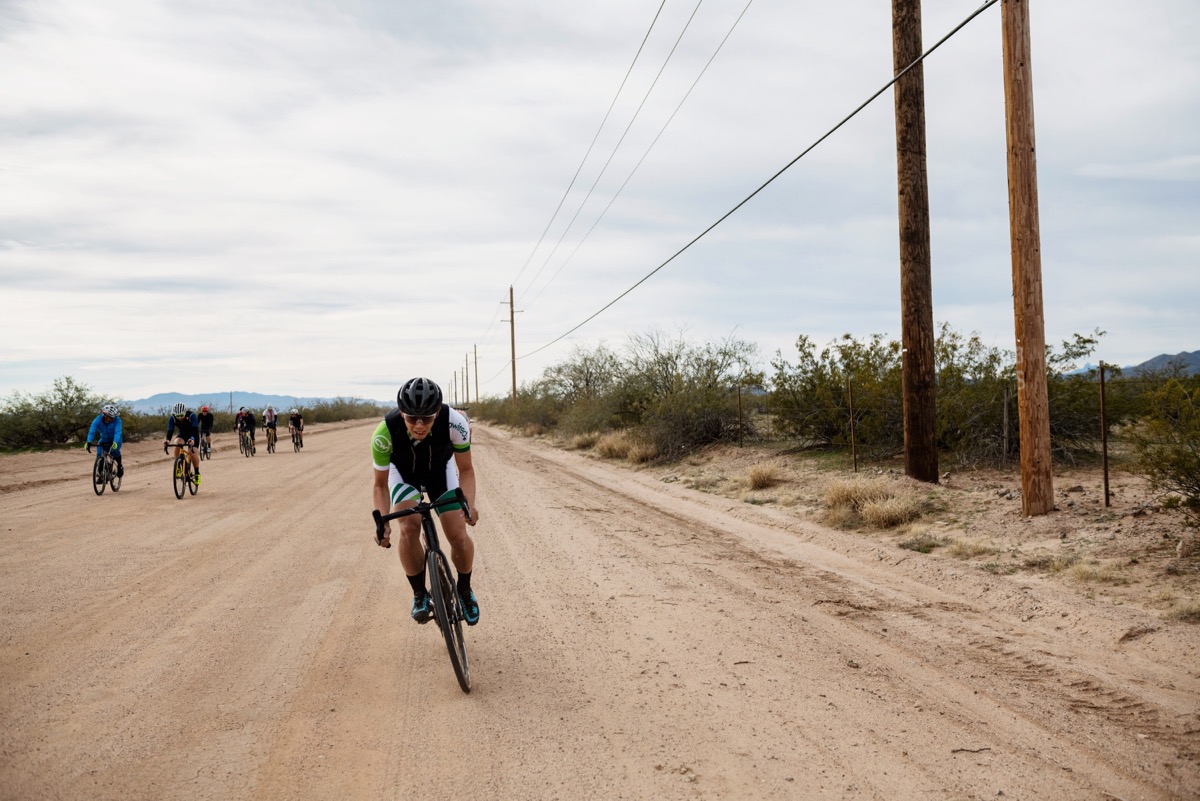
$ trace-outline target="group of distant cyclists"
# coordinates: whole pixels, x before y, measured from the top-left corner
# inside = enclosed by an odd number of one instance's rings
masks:
[[[460,487],[467,501],[470,518],[459,503],[451,504],[437,510],[457,574],[457,593],[461,599],[466,623],[474,625],[479,621],[479,607],[471,583],[475,548],[466,526],[474,527],[479,519],[475,475],[472,461],[470,424],[463,413],[443,402],[441,387],[428,378],[413,378],[404,383],[397,394],[397,404],[374,430],[371,439],[374,508],[384,515],[416,506],[425,492],[434,502],[454,495]],[[399,520],[399,559],[413,592],[411,616],[418,623],[427,623],[433,616],[432,602],[427,588],[420,519],[414,515]],[[211,439],[213,416],[208,406],[202,406],[198,415],[177,402],[168,417],[165,445],[180,447]],[[87,446],[89,453],[93,444],[112,450],[119,475],[124,475],[121,459],[122,429],[117,406],[106,403],[89,430]],[[236,431],[248,431],[253,438],[257,418],[253,411],[242,407],[235,418]],[[302,448],[303,416],[293,407],[288,414],[288,431],[297,433]],[[264,428],[277,426],[275,410],[269,405],[261,415]],[[387,522],[376,544],[390,548],[391,524]],[[197,484],[200,480],[199,459],[194,449],[191,454]]]
[[[190,447],[189,458],[193,465],[196,485],[201,484],[200,459],[197,446],[211,447],[211,437],[214,424],[214,415],[208,405],[202,405],[198,413],[188,409],[184,402],[174,404],[167,419],[166,437],[162,445],[175,447],[173,455],[177,456],[181,447]],[[101,451],[107,449],[112,453],[119,478],[124,475],[121,447],[123,443],[123,428],[118,407],[112,403],[105,403],[89,428],[85,447],[90,455],[93,444]],[[241,406],[235,418],[235,432],[247,431],[253,440],[256,424],[256,416],[252,410]],[[291,408],[288,419],[289,433],[295,432],[302,448],[304,422],[302,414],[297,408]],[[276,428],[278,418],[273,406],[268,405],[263,414],[263,428]]]

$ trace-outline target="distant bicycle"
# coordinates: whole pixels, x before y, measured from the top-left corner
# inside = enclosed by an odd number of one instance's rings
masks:
[[[376,542],[381,542],[384,530],[384,522],[415,514],[421,517],[426,558],[426,570],[435,618],[444,638],[458,683],[464,693],[469,693],[471,688],[469,669],[462,627],[465,617],[449,563],[439,543],[436,527],[432,518],[432,511],[444,506],[460,504],[466,516],[471,517],[467,501],[461,489],[456,487],[455,495],[431,502],[421,501],[414,507],[384,515],[377,510],[372,510],[376,526]]]
[[[242,454],[248,458],[254,455],[256,450],[251,432],[244,429],[239,432],[239,448]]]
[[[194,496],[199,488],[196,482],[196,476],[191,463],[190,452],[196,446],[186,443],[181,445],[164,445],[164,453],[168,453],[168,447],[179,447],[179,453],[173,461],[173,467],[172,471],[174,491],[177,499],[182,499],[186,491]]]
[[[117,473],[116,464],[111,449],[97,447],[92,476],[94,493],[99,496],[105,492],[106,488],[111,486],[113,492],[119,491],[122,479]]]
[[[268,453],[274,453],[276,450],[277,434],[276,428],[269,426],[266,427],[267,449]]]
[[[298,430],[293,430],[291,436],[294,452],[299,452],[301,448],[300,437]]]
[[[211,434],[201,434],[200,451],[199,451],[201,460],[211,460],[212,456],[211,445]]]

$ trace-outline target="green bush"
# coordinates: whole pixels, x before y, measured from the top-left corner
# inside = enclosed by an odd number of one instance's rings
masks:
[[[1147,394],[1148,411],[1146,416],[1134,430],[1133,439],[1138,471],[1147,476],[1154,486],[1161,491],[1180,493],[1190,506],[1200,506],[1200,378],[1180,379],[1173,378]]]
[[[94,394],[88,385],[77,383],[72,377],[63,377],[55,380],[52,388],[35,396],[17,392],[12,393],[0,409],[0,446],[16,448],[56,445],[72,442],[83,442],[92,422],[99,413],[103,404],[115,401],[107,396]]]

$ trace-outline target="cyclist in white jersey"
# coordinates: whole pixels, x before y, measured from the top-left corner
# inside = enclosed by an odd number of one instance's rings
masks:
[[[442,393],[436,383],[424,378],[414,378],[404,384],[398,394],[398,408],[391,410],[372,436],[372,455],[374,471],[373,496],[375,508],[383,515],[415,506],[424,490],[431,500],[439,500],[461,487],[472,516],[467,519],[459,504],[446,505],[437,511],[451,550],[451,558],[458,573],[457,588],[468,625],[475,625],[479,618],[479,607],[471,586],[475,544],[466,529],[478,522],[479,512],[476,502],[476,483],[470,450],[470,425],[462,414],[442,402]],[[432,619],[432,607],[427,588],[420,520],[416,515],[400,519],[401,540],[398,554],[414,593],[412,616],[420,624]],[[385,527],[380,546],[390,546],[390,521]]]

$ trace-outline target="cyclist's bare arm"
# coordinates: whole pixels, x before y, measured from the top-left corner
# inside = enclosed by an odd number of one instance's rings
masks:
[[[455,452],[455,463],[459,473],[459,484],[467,500],[470,516],[466,518],[468,524],[473,526],[479,521],[479,512],[476,502],[476,482],[472,459],[471,451]]]
[[[374,507],[382,516],[391,512],[390,497],[388,483],[389,474],[387,470],[379,470],[372,467],[374,475],[372,491]],[[382,538],[378,540],[380,547],[390,547],[390,541],[391,525],[390,521],[384,521],[384,532]]]

